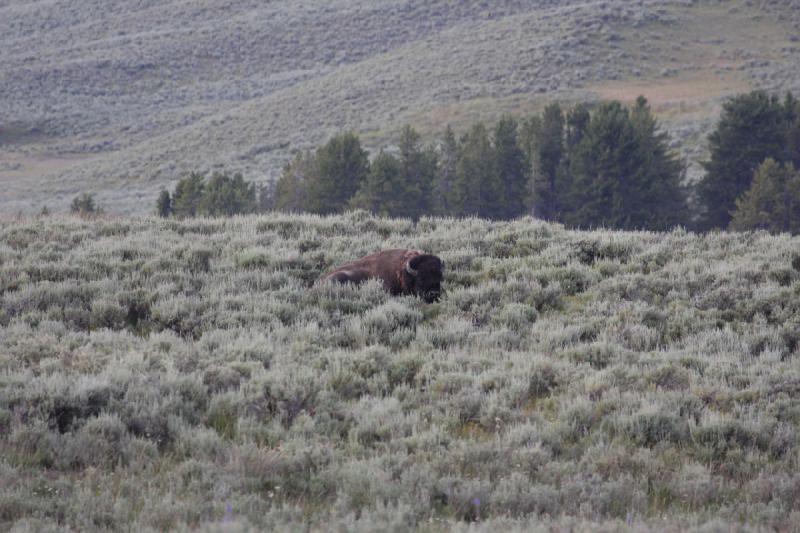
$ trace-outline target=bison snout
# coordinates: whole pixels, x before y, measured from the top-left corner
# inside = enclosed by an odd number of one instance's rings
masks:
[[[423,297],[426,302],[427,303],[431,303],[437,301],[440,297],[440,292],[438,291],[430,291],[426,293],[425,293]]]

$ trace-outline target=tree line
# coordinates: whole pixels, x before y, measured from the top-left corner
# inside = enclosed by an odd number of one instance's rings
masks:
[[[703,179],[690,186],[685,183],[685,164],[669,147],[669,136],[661,130],[645,98],[640,97],[629,107],[615,101],[591,107],[582,104],[566,109],[554,102],[538,114],[522,118],[505,115],[492,128],[479,121],[459,136],[448,126],[435,143],[423,144],[420,134],[408,125],[401,132],[396,146],[382,149],[372,159],[355,133],[345,131],[316,149],[298,153],[285,166],[279,179],[258,190],[239,175],[216,173],[207,180],[196,172],[179,181],[173,193],[162,191],[156,207],[161,216],[227,215],[272,210],[329,214],[360,208],[382,216],[418,218],[424,215],[510,219],[525,215],[566,224],[570,227],[661,230],[680,225],[696,229],[759,229],[800,232],[800,114],[800,105],[790,92],[783,100],[759,90],[733,98],[724,104],[720,120],[709,138],[710,155]]]

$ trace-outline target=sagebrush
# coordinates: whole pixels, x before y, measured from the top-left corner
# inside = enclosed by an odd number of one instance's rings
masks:
[[[477,219],[389,220],[357,212],[335,217],[272,215],[178,221],[148,218],[134,220],[57,218],[0,223],[0,526],[21,529],[157,529],[464,530],[580,529],[793,528],[800,522],[799,424],[800,256],[799,239],[758,233],[732,234],[581,232],[529,219],[492,223]],[[313,285],[318,275],[332,266],[380,249],[411,246],[438,254],[446,262],[445,294],[440,303],[427,305],[412,297],[391,298],[375,283],[353,286]]]

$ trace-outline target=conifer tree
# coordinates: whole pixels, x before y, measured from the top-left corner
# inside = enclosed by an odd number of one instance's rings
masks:
[[[349,207],[364,209],[379,215],[396,217],[405,215],[406,203],[400,192],[405,186],[402,166],[397,157],[382,150],[371,164],[370,173],[355,196],[349,202]]]
[[[559,104],[555,103],[546,107],[539,123],[540,127],[534,132],[533,137],[531,186],[532,204],[532,214],[540,219],[553,220],[557,218],[562,209],[563,183],[559,183],[559,179],[562,175],[561,168],[564,156],[564,116]]]
[[[276,190],[277,180],[270,180],[257,188],[257,212],[264,213],[274,210],[276,205]]]
[[[254,184],[246,182],[240,172],[231,177],[223,172],[215,172],[208,181],[205,186],[197,208],[197,214],[208,216],[232,216],[238,214],[246,214],[254,212],[256,208],[256,194]]]
[[[419,134],[409,126],[405,126],[401,134],[399,145],[399,159],[401,170],[401,187],[397,192],[403,205],[399,215],[409,217],[416,220],[421,216],[430,212],[432,204],[431,198],[436,170],[436,156],[432,148],[422,148]]]
[[[349,132],[335,136],[317,150],[315,158],[315,170],[309,178],[306,210],[320,214],[330,214],[340,212],[346,208],[351,197],[355,195],[361,185],[366,178],[369,170],[368,154],[361,146],[360,139],[354,134]]]
[[[83,216],[96,214],[100,214],[104,211],[97,206],[94,200],[94,195],[89,193],[82,193],[74,198],[71,204],[70,209],[72,213],[78,214]]]
[[[755,174],[751,187],[736,201],[736,206],[729,228],[737,231],[762,229],[774,232],[790,232],[795,234],[800,232],[800,174],[791,163],[783,165],[769,157],[759,168]]]
[[[498,218],[510,219],[522,216],[526,211],[526,193],[528,178],[528,164],[524,153],[519,144],[517,122],[513,117],[506,115],[496,125],[494,133],[494,172],[501,185],[501,200]]]
[[[156,214],[161,217],[165,218],[169,217],[172,211],[172,204],[170,194],[168,190],[162,189],[159,194],[156,204]]]
[[[310,182],[316,179],[316,166],[313,154],[309,152],[298,152],[293,160],[285,164],[281,177],[275,183],[274,204],[274,209],[281,211],[297,213],[307,210],[308,192]]]
[[[627,177],[631,174],[630,169],[636,166],[634,149],[634,133],[627,116],[627,112],[617,101],[600,106],[593,115],[582,139],[573,149],[570,155],[570,171],[573,181],[563,218],[566,223],[580,227],[616,227],[624,221],[619,218],[622,199],[620,192],[626,185]]]
[[[566,136],[566,151],[569,152],[577,146],[581,142],[591,120],[590,112],[584,104],[578,104],[567,113],[565,121]]]
[[[710,159],[703,164],[707,174],[697,187],[698,198],[703,210],[699,224],[700,229],[723,228],[728,227],[736,199],[749,188],[755,171],[766,158],[771,157],[780,162],[787,161],[787,123],[786,110],[776,97],[761,91],[754,91],[747,94],[739,95],[724,104],[722,113],[716,128],[709,137]]]
[[[784,102],[784,111],[786,119],[787,132],[786,137],[787,148],[786,161],[792,163],[795,168],[800,168],[800,103],[790,91],[786,96]]]
[[[581,227],[608,227],[620,229],[665,229],[682,221],[685,202],[681,187],[682,165],[667,148],[665,135],[660,134],[644,98],[640,98],[630,112],[617,101],[601,105],[592,116],[581,137],[569,155],[569,170],[572,181],[563,216],[565,223]]]
[[[454,198],[455,214],[459,216],[477,216],[487,218],[500,218],[502,211],[502,190],[493,167],[493,150],[488,133],[484,124],[479,122],[474,125],[469,132],[462,138],[456,177],[454,185]]]
[[[453,198],[459,155],[459,146],[452,128],[448,125],[444,133],[442,141],[439,147],[434,185],[432,213],[441,216],[452,216],[454,212]]]
[[[172,199],[172,211],[175,216],[179,218],[183,218],[196,216],[200,201],[202,197],[205,185],[205,180],[202,174],[193,172],[190,175],[178,181]]]
[[[630,118],[636,139],[640,165],[633,183],[632,190],[634,197],[629,196],[630,228],[645,228],[653,230],[665,230],[679,224],[688,222],[689,214],[686,200],[687,192],[682,184],[685,173],[685,166],[675,153],[670,151],[668,147],[669,138],[665,132],[659,131],[658,122],[652,114],[649,105],[643,96],[639,96],[630,112]]]

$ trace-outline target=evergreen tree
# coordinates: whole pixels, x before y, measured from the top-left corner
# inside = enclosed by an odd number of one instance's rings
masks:
[[[435,152],[431,149],[423,149],[420,142],[420,136],[411,126],[405,126],[401,134],[399,146],[399,159],[401,171],[401,185],[396,192],[399,196],[399,201],[402,205],[397,216],[405,216],[417,220],[421,216],[430,212],[432,204],[431,198],[436,171],[436,159]]]
[[[197,209],[198,214],[208,216],[232,216],[238,214],[245,214],[254,212],[256,208],[256,196],[254,184],[246,182],[240,172],[231,177],[224,173],[215,172],[208,181],[203,190]]]
[[[263,213],[271,211],[276,208],[276,180],[270,180],[259,187],[257,193],[258,200],[257,203],[257,211]]]
[[[571,162],[585,136],[591,120],[591,115],[588,108],[585,104],[579,103],[566,113],[564,123],[564,150],[562,154],[562,161],[557,173],[555,203],[555,220],[564,221],[564,211],[570,209],[571,193],[575,188],[573,176],[570,170],[572,166]]]
[[[625,186],[625,178],[631,174],[630,169],[637,165],[633,148],[635,142],[633,130],[628,119],[628,113],[617,101],[600,106],[592,117],[581,141],[577,143],[570,154],[570,170],[573,180],[571,189],[563,215],[563,221],[571,225],[581,227],[617,227],[623,221],[618,218],[621,196],[618,191]]]
[[[172,211],[171,199],[169,191],[165,189],[162,189],[159,194],[156,204],[156,214],[161,217],[165,218],[169,217]]]
[[[308,190],[308,198],[305,206],[308,211],[320,214],[330,214],[340,212],[346,208],[351,197],[355,195],[361,185],[367,177],[369,170],[368,153],[362,149],[359,138],[354,133],[344,133],[334,137],[317,150],[315,160],[315,172],[309,177]]]
[[[682,165],[667,148],[667,137],[657,132],[657,124],[651,115],[645,99],[641,97],[630,112],[618,102],[607,103],[600,106],[592,116],[581,137],[569,155],[569,169],[572,181],[563,220],[569,224],[581,227],[595,227],[602,226],[620,229],[664,229],[682,221],[685,202],[681,187]]]
[[[539,137],[541,133],[542,123],[542,117],[539,115],[532,115],[522,120],[519,130],[519,142],[527,161],[532,164],[536,158],[534,153],[537,147]]]
[[[481,122],[474,124],[469,133],[462,138],[456,177],[454,188],[453,202],[456,216],[477,216],[487,218],[500,218],[502,203],[501,187],[493,167],[493,150],[486,127]]]
[[[647,101],[643,96],[639,96],[630,113],[630,118],[635,134],[640,161],[640,166],[628,196],[630,219],[630,227],[657,230],[665,230],[688,221],[687,192],[682,184],[685,173],[685,166],[674,152],[668,151],[669,139],[667,133],[659,131],[658,122],[652,114]],[[631,196],[632,191],[636,196]]]
[[[800,168],[800,103],[790,91],[785,97],[784,106],[784,111],[786,119],[787,131],[786,135],[787,151],[785,161],[792,163],[795,168]]]
[[[454,185],[456,178],[459,155],[459,146],[452,129],[448,124],[439,148],[434,186],[432,213],[441,216],[452,216],[454,212],[453,198],[454,192]]]
[[[783,165],[768,157],[756,172],[751,187],[736,202],[737,207],[733,214],[729,228],[738,231],[764,229],[775,233],[782,232],[800,233],[800,172],[796,171],[791,162]]]
[[[499,217],[506,219],[515,218],[526,214],[526,193],[528,178],[528,164],[524,153],[519,144],[517,120],[510,116],[503,116],[495,127],[494,136],[494,172],[500,181],[502,194]]]
[[[193,172],[188,176],[178,181],[172,197],[172,211],[175,216],[179,218],[193,217],[197,215],[198,207],[203,194],[205,184],[205,180],[202,174]]]
[[[563,185],[559,180],[564,153],[564,116],[559,104],[555,103],[546,107],[543,113],[538,131],[534,131],[533,137],[531,186],[532,206],[532,214],[540,219],[553,220],[557,218],[562,209],[562,193]]]
[[[566,152],[571,152],[582,140],[591,120],[590,112],[584,104],[578,104],[568,112],[565,120],[566,138]]]
[[[382,216],[403,216],[407,206],[405,200],[402,196],[401,191],[404,186],[403,179],[403,171],[400,159],[382,150],[372,163],[369,175],[357,193],[349,202],[350,207],[364,209]]]
[[[787,157],[787,138],[786,111],[777,98],[762,91],[754,91],[747,94],[740,95],[725,103],[718,125],[709,137],[710,151],[710,160],[704,163],[706,175],[697,187],[698,198],[703,211],[699,225],[701,229],[724,228],[729,224],[736,199],[749,188],[755,171],[768,156],[784,163]]]
[[[274,209],[289,212],[301,212],[307,210],[309,182],[316,180],[316,164],[314,156],[309,152],[297,153],[294,159],[285,165],[281,176],[275,184],[275,192]]]
[[[102,209],[96,205],[93,194],[87,193],[82,193],[74,198],[70,207],[70,212],[84,216],[89,215],[100,214],[104,213]]]

